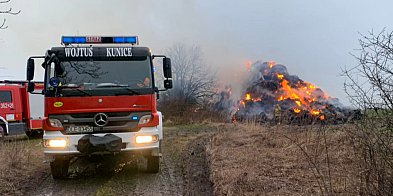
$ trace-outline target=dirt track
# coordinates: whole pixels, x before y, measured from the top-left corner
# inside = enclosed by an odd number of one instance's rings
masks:
[[[175,195],[182,194],[181,183],[178,179],[181,179],[180,173],[172,167],[173,162],[165,157],[162,158],[161,172],[157,174],[149,174],[139,170],[137,166],[139,164],[137,160],[131,160],[127,162],[123,162],[118,165],[115,170],[106,168],[106,164],[97,166],[97,163],[86,161],[88,160],[79,160],[70,168],[73,170],[69,178],[65,180],[57,181],[53,180],[49,175],[45,178],[41,185],[31,192],[29,193],[32,195],[113,195]]]
[[[129,157],[111,158],[107,162],[107,156],[102,163],[102,158],[98,160],[77,159],[70,167],[70,174],[68,178],[64,180],[53,180],[50,174],[49,163],[42,163],[36,169],[31,176],[29,176],[30,181],[23,185],[15,194],[42,195],[202,195],[211,195],[211,185],[208,181],[208,176],[205,165],[204,149],[201,149],[204,145],[197,144],[202,140],[197,138],[207,134],[210,130],[200,130],[200,127],[187,126],[183,127],[171,127],[164,130],[165,137],[162,147],[161,171],[157,174],[149,174],[144,171],[145,160],[139,156]],[[193,167],[183,166],[192,163]],[[113,164],[113,160],[117,160],[117,164]],[[190,148],[196,147],[195,150]]]
[[[165,138],[162,147],[162,161],[160,174],[151,174],[144,172],[144,159],[140,157],[127,158],[121,157],[117,163],[113,164],[113,158],[103,161],[79,159],[71,167],[68,179],[54,181],[50,175],[49,163],[43,163],[44,158],[39,145],[39,140],[10,142],[2,145],[0,149],[0,195],[330,195],[359,195],[359,188],[358,171],[355,164],[356,157],[351,147],[351,138],[348,131],[353,129],[352,125],[332,126],[262,126],[251,124],[199,124],[183,126],[166,127],[164,131]]]

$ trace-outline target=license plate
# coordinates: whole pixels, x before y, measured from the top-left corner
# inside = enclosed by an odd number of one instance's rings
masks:
[[[71,126],[66,129],[66,133],[89,133],[93,132],[93,127],[87,126]]]

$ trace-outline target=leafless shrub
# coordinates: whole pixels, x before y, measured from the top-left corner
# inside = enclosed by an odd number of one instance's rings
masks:
[[[361,194],[370,195],[390,195],[393,191],[393,120],[392,116],[393,110],[393,32],[388,32],[384,29],[379,34],[372,31],[365,35],[361,35],[359,54],[353,55],[357,60],[359,64],[353,67],[344,67],[343,73],[347,80],[344,85],[345,89],[353,104],[364,111],[364,118],[356,124],[357,131],[352,132],[354,138],[353,143],[354,148],[358,156],[358,162]]]
[[[6,140],[0,142],[0,193],[8,195],[21,195],[20,188],[21,190],[21,184],[29,175],[23,172],[27,172],[29,167],[30,167],[32,155],[31,154],[31,150],[29,145],[29,141],[23,140],[19,140],[16,138],[9,138]]]
[[[22,168],[25,165],[29,163],[30,157],[30,150],[28,147],[26,142],[22,142],[14,140],[10,141],[5,141],[5,142],[1,144],[2,151],[2,155],[3,159],[6,158],[6,163],[8,164],[4,165],[9,168],[18,169]]]
[[[340,125],[314,125],[296,126],[290,125],[262,126],[257,122],[250,121],[249,123],[227,124],[219,127],[218,133],[213,135],[206,150],[211,172],[210,176],[213,186],[215,195],[358,195],[356,187],[356,176],[354,158],[346,131],[352,128],[352,124]]]
[[[313,138],[313,142],[303,143],[303,144],[296,141],[295,139],[283,134],[283,138],[284,137],[289,140],[298,147],[304,156],[306,160],[311,166],[311,170],[314,177],[317,182],[321,195],[334,195],[331,172],[331,162],[329,154],[330,149],[330,145],[327,141],[326,131],[326,126],[320,124],[315,130],[307,130],[307,127],[304,127],[306,133],[309,131],[313,131],[316,136]],[[308,150],[306,146],[311,144],[309,143],[314,143],[314,150]],[[321,154],[323,157],[324,163],[321,164],[319,158],[318,158]],[[322,164],[326,165],[326,167],[321,167]],[[306,139],[309,140],[309,138]]]
[[[194,117],[206,116],[205,110],[208,104],[214,93],[214,87],[216,84],[215,74],[209,66],[205,63],[202,51],[198,46],[188,46],[182,43],[178,43],[167,49],[167,55],[172,59],[173,83],[174,88],[162,94],[159,101],[159,107],[164,113],[177,119],[180,117],[186,117],[188,121]]]
[[[17,11],[13,11],[12,8],[5,9],[3,10],[1,6],[0,9],[0,14],[4,14],[15,15],[19,14],[21,11],[22,10]],[[9,27],[6,24],[6,17],[5,19],[4,17],[2,22],[0,22],[0,29],[5,29]],[[12,0],[3,0],[1,1],[0,2],[0,6],[4,4],[6,4],[10,2]]]

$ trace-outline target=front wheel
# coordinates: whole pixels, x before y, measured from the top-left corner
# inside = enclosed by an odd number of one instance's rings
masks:
[[[43,136],[43,131],[41,130],[30,130],[25,132],[29,139],[41,139]]]
[[[55,160],[50,163],[51,171],[53,179],[62,179],[67,177],[68,173],[69,166],[70,160],[71,159],[65,158],[55,158]]]
[[[158,156],[148,156],[147,159],[147,172],[150,173],[157,173],[159,172],[160,164],[160,157]]]
[[[5,128],[3,127],[6,127],[0,124],[0,140],[3,140],[5,135]]]

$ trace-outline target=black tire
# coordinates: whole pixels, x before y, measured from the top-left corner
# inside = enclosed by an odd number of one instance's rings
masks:
[[[65,158],[55,158],[55,160],[50,163],[51,171],[53,179],[63,179],[67,177],[68,173],[69,166],[70,160]]]
[[[4,139],[6,130],[5,129],[5,125],[0,124],[0,141],[3,141]]]
[[[159,172],[160,164],[160,157],[158,156],[148,156],[147,159],[147,172],[150,173],[157,173]]]
[[[25,132],[29,139],[41,139],[43,136],[43,131],[41,130],[29,130],[31,131],[27,131]]]

